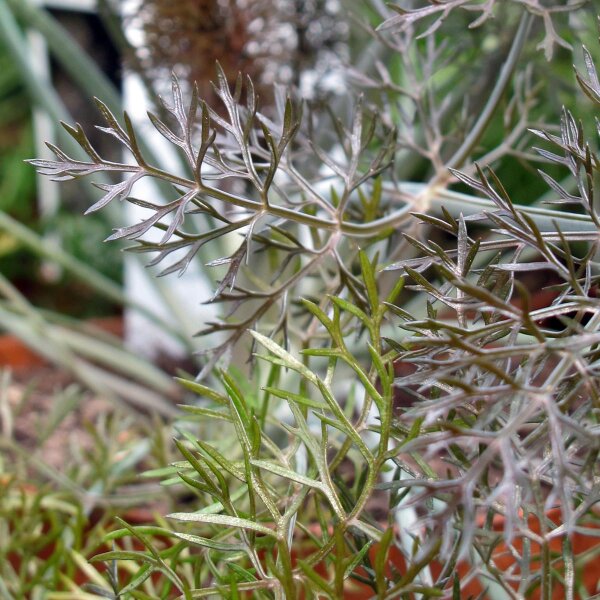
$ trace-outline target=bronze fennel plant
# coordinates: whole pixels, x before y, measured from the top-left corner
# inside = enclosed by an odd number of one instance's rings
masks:
[[[122,125],[100,100],[105,128],[133,156],[133,162],[111,163],[96,153],[81,127],[64,125],[90,158],[77,161],[53,146],[56,161],[31,161],[43,172],[61,181],[101,172],[119,175],[90,212],[118,198],[148,209],[145,220],[116,230],[109,239],[135,240],[134,251],[152,253],[162,275],[182,273],[197,256],[222,273],[210,302],[222,305],[223,314],[199,333],[214,341],[198,380],[181,382],[199,398],[184,408],[176,443],[184,460],[156,473],[168,484],[186,486],[194,495],[194,510],[174,513],[160,526],[116,531],[110,539],[133,535],[147,547],[145,552],[110,551],[98,560],[135,560],[140,567],[125,585],[114,580],[114,598],[140,597],[156,571],[162,575],[159,597],[199,598],[207,596],[272,598],[344,597],[358,580],[377,597],[461,597],[461,586],[478,577],[495,597],[524,597],[537,588],[548,599],[559,577],[572,598],[579,590],[580,559],[569,548],[572,534],[586,533],[598,498],[600,316],[597,249],[600,222],[594,197],[600,162],[580,123],[564,108],[559,128],[546,132],[532,126],[529,116],[538,93],[529,70],[520,66],[533,25],[543,22],[545,55],[565,43],[552,18],[577,6],[542,9],[537,2],[493,3],[447,0],[412,10],[393,9],[379,28],[364,25],[379,43],[400,57],[399,75],[377,61],[369,72],[350,72],[365,92],[344,121],[342,107],[312,107],[277,89],[274,109],[261,111],[251,80],[239,77],[232,89],[219,69],[215,91],[223,106],[218,112],[193,93],[188,103],[174,78],[168,124],[149,114],[155,129],[181,151],[187,171],[172,174],[147,163],[127,114]],[[505,40],[496,29],[500,64],[482,100],[450,65],[443,20],[464,25],[464,8],[472,26],[483,30],[496,12],[513,28]],[[568,210],[517,206],[489,166],[510,153],[521,156],[528,129],[544,143],[537,153],[552,202]],[[508,545],[516,539],[540,545],[540,558],[512,547],[516,569],[503,574],[496,569],[494,549],[503,538]],[[174,197],[163,202],[133,197],[135,183],[146,176],[171,184]],[[584,49],[585,74],[576,78],[596,111],[600,105],[600,85],[590,52]],[[534,307],[525,283],[534,276],[551,283],[551,301]],[[232,350],[253,356],[251,382],[227,369]],[[426,165],[424,182],[407,182],[404,175],[415,162]],[[499,143],[480,145],[491,123],[505,128]],[[403,569],[385,566],[392,547],[402,555]],[[477,106],[471,119],[459,102],[461,93]],[[564,540],[562,554],[552,554],[549,542],[558,535]],[[557,505],[563,518],[558,526],[544,515]],[[504,516],[503,537],[491,526],[496,515]],[[456,182],[466,185],[474,196],[449,190]],[[460,560],[470,565],[459,579],[455,569]],[[548,165],[559,165],[561,182],[548,172]],[[158,242],[144,237],[153,228],[162,232]],[[542,523],[540,534],[532,529],[531,515]]]

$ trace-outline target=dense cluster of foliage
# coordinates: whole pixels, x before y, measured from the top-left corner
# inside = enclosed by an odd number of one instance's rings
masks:
[[[105,194],[88,211],[99,210],[117,198],[147,209],[146,219],[116,229],[109,239],[133,240],[133,251],[155,254],[151,264],[164,266],[161,275],[183,272],[197,258],[221,274],[210,303],[222,306],[222,314],[200,332],[212,344],[198,379],[180,381],[198,401],[183,407],[176,444],[184,460],[147,474],[193,493],[193,509],[169,514],[171,526],[119,529],[110,539],[134,536],[146,552],[115,550],[96,557],[104,561],[131,560],[140,566],[124,585],[113,576],[114,592],[93,588],[107,598],[125,598],[162,576],[161,597],[197,598],[217,594],[234,599],[246,592],[256,598],[344,597],[359,583],[377,597],[459,597],[476,577],[493,597],[525,597],[538,587],[546,599],[560,579],[570,597],[583,592],[578,577],[588,557],[573,554],[572,535],[593,534],[600,448],[598,368],[599,318],[597,248],[600,223],[595,196],[600,159],[582,124],[565,108],[558,128],[541,128],[533,121],[540,92],[530,42],[540,31],[546,59],[572,35],[585,10],[573,5],[544,8],[537,3],[449,0],[410,10],[373,4],[384,20],[377,28],[363,23],[387,58],[348,73],[365,91],[353,107],[308,105],[277,89],[274,107],[261,108],[251,80],[239,77],[233,88],[219,69],[215,90],[222,107],[207,106],[195,91],[187,103],[175,78],[165,120],[149,113],[154,128],[182,153],[183,171],[170,173],[149,161],[127,114],[122,125],[103,102],[97,102],[106,124],[100,129],[117,139],[134,159],[122,163],[103,159],[80,126],[64,126],[88,157],[81,160],[52,145],[56,160],[32,160],[41,172],[60,181],[100,174],[117,175],[117,182],[97,184]],[[536,160],[524,146],[530,132],[540,139],[541,178],[551,191],[543,199],[568,210],[519,205],[519,183],[506,187],[490,167],[507,158]],[[590,51],[583,49],[585,69],[576,79],[596,111],[600,103],[600,86]],[[173,196],[163,201],[134,197],[136,182],[149,177],[171,185]],[[503,574],[496,565],[501,544],[511,553],[513,566]],[[455,48],[447,41],[468,24],[470,46]],[[250,358],[250,378],[232,366],[232,357]],[[546,284],[550,299],[541,303],[532,290]],[[391,569],[386,561],[394,552],[401,557]],[[561,553],[551,551],[554,538],[561,538]],[[559,524],[546,516],[558,506]],[[494,523],[503,517],[502,536]]]

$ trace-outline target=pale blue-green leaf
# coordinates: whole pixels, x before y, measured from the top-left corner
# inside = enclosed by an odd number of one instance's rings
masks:
[[[305,365],[271,339],[255,331],[250,331],[251,335],[267,350],[282,360],[284,365],[302,375],[307,379],[316,384],[317,382],[317,376],[309,370]]]
[[[250,461],[252,465],[300,484],[324,491],[324,487],[323,483],[300,474],[274,463],[268,461],[255,459]]]
[[[178,538],[191,544],[196,546],[205,547],[214,550],[225,552],[239,551],[245,549],[245,545],[240,543],[229,543],[190,534],[175,532],[172,534]]]
[[[179,512],[166,515],[169,518],[184,522],[191,522],[217,525],[255,531],[262,534],[276,538],[278,537],[277,532],[265,526],[247,519],[225,515],[216,514],[188,513]]]

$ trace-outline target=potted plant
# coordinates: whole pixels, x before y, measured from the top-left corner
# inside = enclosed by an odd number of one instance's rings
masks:
[[[518,184],[508,191],[488,165],[507,154],[524,155],[518,141],[528,128],[536,87],[518,67],[528,54],[532,27],[543,26],[546,55],[564,41],[557,33],[554,9],[526,3],[477,3],[466,0],[391,13],[373,35],[398,54],[399,74],[379,63],[373,73],[354,74],[368,92],[344,121],[342,109],[320,112],[279,91],[273,108],[262,113],[251,81],[239,77],[232,87],[219,69],[215,89],[223,106],[218,111],[206,105],[192,87],[189,102],[175,77],[166,120],[149,115],[154,127],[182,153],[187,173],[169,173],[148,162],[127,115],[122,123],[98,100],[106,127],[135,160],[118,164],[101,158],[80,126],[64,126],[89,157],[81,161],[52,146],[57,159],[31,161],[44,173],[63,180],[108,172],[119,176],[90,211],[121,198],[148,210],[145,220],[116,229],[109,240],[134,240],[138,252],[153,253],[164,274],[181,273],[197,258],[220,272],[211,303],[223,305],[223,315],[199,332],[213,343],[199,377],[179,382],[198,397],[176,424],[181,461],[146,475],[189,489],[192,508],[171,513],[163,524],[115,531],[109,539],[134,536],[146,552],[116,550],[98,555],[95,560],[130,560],[140,566],[127,581],[113,580],[114,598],[149,597],[143,586],[159,573],[160,597],[345,598],[467,597],[477,592],[491,598],[584,597],[596,588],[581,576],[595,555],[595,541],[599,436],[597,371],[600,313],[596,296],[598,217],[593,196],[600,163],[582,125],[565,108],[558,129],[532,131],[541,141],[542,178],[554,203],[577,207],[567,211],[517,204]],[[465,71],[478,47],[448,65],[435,33],[446,19],[463,33],[466,6],[471,26],[484,26],[492,14],[502,17],[502,29],[476,30],[483,53],[488,46],[497,49],[492,77],[475,91]],[[171,185],[174,194],[163,202],[133,197],[135,182],[150,177]],[[600,87],[590,52],[584,49],[585,73],[576,79],[596,108],[600,105]],[[531,308],[532,286],[548,274],[555,293],[545,306]],[[423,157],[429,168],[420,183],[401,179],[411,162]],[[479,150],[491,125],[508,130]],[[475,119],[461,108],[460,93],[476,105]],[[371,89],[379,88],[382,111],[377,111]],[[152,228],[162,232],[159,242],[144,237]]]

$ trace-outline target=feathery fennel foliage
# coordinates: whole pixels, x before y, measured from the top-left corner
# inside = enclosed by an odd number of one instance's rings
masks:
[[[538,588],[546,599],[560,580],[570,598],[583,593],[579,578],[587,558],[573,553],[573,534],[593,534],[597,525],[600,390],[598,384],[600,329],[597,184],[600,159],[581,123],[565,108],[558,130],[535,128],[528,116],[537,91],[519,65],[537,16],[542,16],[546,53],[565,42],[553,25],[556,14],[579,6],[543,9],[535,2],[514,2],[519,8],[450,0],[410,11],[399,9],[371,34],[408,61],[399,84],[383,64],[376,65],[377,76],[362,74],[366,92],[346,122],[333,110],[319,111],[279,92],[274,110],[261,112],[251,81],[239,78],[232,89],[220,70],[215,88],[223,108],[208,107],[195,92],[187,105],[175,79],[169,124],[149,114],[153,126],[183,154],[189,170],[184,175],[165,172],[146,161],[128,116],[123,124],[99,101],[107,131],[129,151],[135,161],[114,164],[97,155],[81,127],[64,126],[90,158],[76,161],[55,146],[56,161],[31,161],[43,172],[61,181],[105,172],[120,176],[90,210],[98,210],[116,198],[134,203],[149,211],[144,221],[120,228],[109,238],[135,241],[134,251],[153,253],[162,275],[183,271],[202,251],[220,252],[234,241],[232,251],[207,263],[223,270],[211,301],[223,305],[223,316],[199,333],[216,340],[199,380],[180,382],[200,397],[197,405],[187,407],[177,446],[184,460],[148,476],[165,477],[165,484],[186,486],[195,497],[194,510],[172,513],[163,527],[125,528],[112,536],[135,536],[147,552],[108,552],[96,560],[134,560],[140,567],[123,589],[115,580],[115,598],[127,598],[159,572],[164,584],[159,597],[197,598],[210,596],[267,598],[346,597],[359,584],[377,598],[459,597],[476,578],[498,598],[525,597]],[[464,133],[447,116],[462,118],[456,96],[440,101],[454,82],[459,94],[467,82],[439,80],[436,69],[447,57],[436,45],[444,20],[460,7],[481,12],[470,26],[481,26],[494,10],[505,11],[513,34],[499,50],[496,77],[475,118],[463,118]],[[511,152],[523,154],[520,141],[530,128],[540,141],[541,175],[560,210],[517,206],[489,165]],[[146,176],[172,184],[174,197],[164,203],[133,197],[135,183]],[[584,50],[585,73],[576,78],[596,112],[600,104],[600,86],[590,51]],[[254,361],[252,380],[220,367],[231,348],[249,348]],[[429,164],[425,184],[401,180],[403,170],[414,155]],[[490,124],[499,118],[509,130],[497,146],[479,146]],[[538,305],[530,281],[549,282],[549,300]],[[497,565],[501,551],[511,553],[512,569],[503,573]],[[416,40],[415,24],[432,16],[438,19]],[[471,189],[471,196],[447,189],[456,181]],[[152,228],[163,232],[159,242],[144,238]],[[561,516],[558,524],[546,515],[557,506]]]

